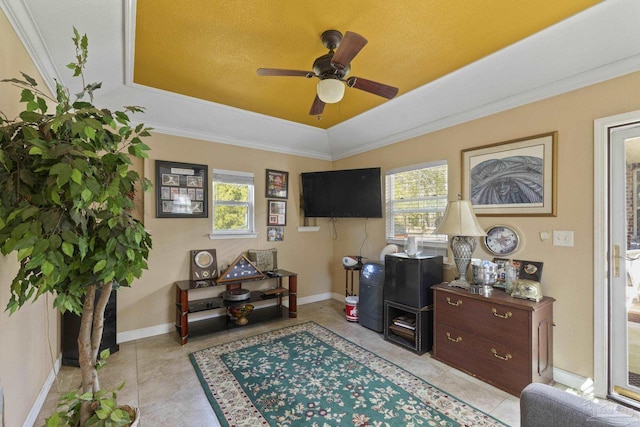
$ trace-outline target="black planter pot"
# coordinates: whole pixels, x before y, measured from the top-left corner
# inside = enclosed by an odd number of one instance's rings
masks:
[[[62,330],[62,365],[69,366],[79,367],[79,355],[77,342],[81,321],[81,317],[71,312],[67,312],[63,315]],[[100,352],[108,348],[112,354],[119,350],[119,346],[116,342],[116,324],[117,304],[116,291],[112,291],[107,305],[105,311],[105,316],[103,334],[100,348]],[[100,293],[99,290],[96,294],[96,302],[99,297]]]

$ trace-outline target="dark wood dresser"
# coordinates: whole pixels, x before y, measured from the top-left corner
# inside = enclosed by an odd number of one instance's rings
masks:
[[[462,289],[440,284],[433,287],[434,293],[434,338],[433,357],[512,394],[518,396],[526,385],[533,382],[550,383],[553,379],[553,298],[545,297],[539,302],[513,298],[500,289],[495,289],[490,296],[476,295]]]

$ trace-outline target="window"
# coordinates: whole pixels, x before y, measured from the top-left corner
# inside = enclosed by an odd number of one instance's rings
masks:
[[[448,238],[444,235],[434,235],[433,232],[443,216],[446,209],[448,198],[448,169],[446,161],[438,161],[386,171],[386,235],[388,243],[403,244],[406,236],[416,236],[422,241],[424,246],[439,247],[445,247]]]
[[[213,216],[213,229],[212,238],[227,238],[232,236],[241,237],[255,237],[254,228],[254,175],[250,173],[221,170],[213,170]]]

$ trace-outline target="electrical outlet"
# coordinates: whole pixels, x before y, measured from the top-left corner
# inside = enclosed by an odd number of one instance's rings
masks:
[[[553,230],[553,246],[561,246],[574,247],[574,238],[573,231],[559,231]]]

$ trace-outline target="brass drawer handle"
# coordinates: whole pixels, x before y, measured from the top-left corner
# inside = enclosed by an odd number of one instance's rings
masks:
[[[448,332],[445,334],[447,335],[447,339],[453,342],[460,342],[462,341],[462,337],[459,336],[456,338],[455,339],[450,336],[452,335]]]
[[[513,313],[509,311],[504,314],[505,315],[499,314],[498,314],[496,309],[494,308],[492,308],[492,312],[495,317],[497,317],[505,319],[512,317]]]
[[[451,301],[452,300],[448,297],[446,297],[446,300],[448,304],[454,306],[458,306],[462,304],[462,300],[457,300],[455,303]]]
[[[499,355],[494,347],[493,349],[492,347],[491,351],[494,357],[498,358],[499,359],[507,361],[511,359],[512,357],[512,355],[508,353],[504,356]]]

